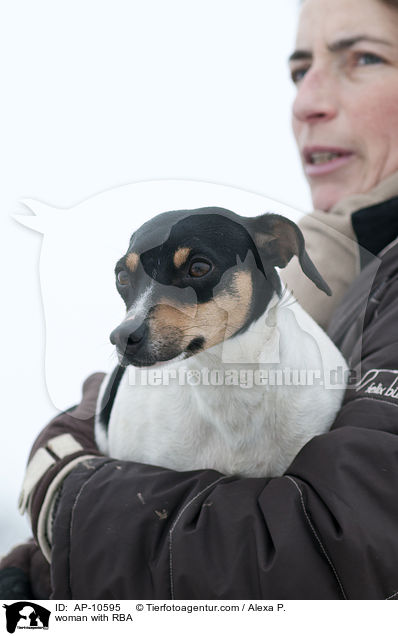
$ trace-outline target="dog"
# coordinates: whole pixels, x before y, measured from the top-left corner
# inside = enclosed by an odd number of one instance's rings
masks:
[[[303,273],[320,289],[330,296],[331,291],[306,252],[303,235],[296,224],[280,215],[267,213],[251,219],[223,208],[210,207],[201,209],[165,212],[148,221],[132,235],[127,252],[118,262],[115,269],[117,289],[126,306],[126,316],[109,336],[118,353],[119,365],[102,381],[95,421],[96,440],[103,453],[122,460],[132,460],[177,470],[214,469],[224,474],[251,477],[282,475],[302,447],[313,437],[329,430],[342,401],[346,383],[330,388],[328,380],[336,371],[343,378],[347,368],[344,358],[325,333],[283,287],[278,271],[296,255]]]

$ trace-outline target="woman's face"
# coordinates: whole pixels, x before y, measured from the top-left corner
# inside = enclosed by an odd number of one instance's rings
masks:
[[[305,0],[300,17],[295,51],[290,60],[292,77],[298,89],[293,108],[293,128],[305,173],[309,182],[315,208],[329,210],[336,202],[350,194],[367,192],[383,179],[398,170],[398,10],[388,7],[378,0]]]

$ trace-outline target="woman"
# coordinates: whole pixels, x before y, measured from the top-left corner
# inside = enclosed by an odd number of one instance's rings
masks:
[[[353,212],[391,198],[398,194],[397,178],[393,175],[398,169],[398,80],[397,0],[382,0],[370,2],[321,1],[313,2],[307,0],[303,3],[295,50],[289,60],[292,79],[298,88],[293,108],[293,127],[305,174],[309,183],[316,212],[303,220],[302,225],[308,249],[334,291],[333,296],[327,301],[300,276],[292,263],[284,278],[301,302],[323,327],[327,327],[332,312],[339,305],[348,286],[360,272],[360,260],[366,260],[366,247],[374,254],[381,250],[391,234],[380,232],[380,214],[370,214],[379,231],[359,239],[358,232],[369,225],[368,220],[358,214],[351,218]],[[397,216],[393,214],[390,222],[395,224],[391,231],[393,237]],[[325,243],[325,230],[332,241]]]
[[[293,111],[293,127],[317,212],[304,218],[302,225],[312,258],[331,284],[340,307],[322,305],[300,282],[292,267],[285,277],[304,306],[324,324],[351,364],[357,384],[348,393],[331,431],[310,441],[302,450],[283,477],[274,479],[229,479],[210,470],[183,473],[100,457],[93,440],[92,416],[101,373],[86,380],[82,404],[57,418],[42,432],[33,449],[23,507],[29,505],[35,535],[51,560],[53,598],[193,598],[376,599],[397,597],[398,534],[395,527],[398,516],[398,429],[397,424],[398,376],[398,144],[398,0],[304,0],[295,49],[290,60],[293,81],[298,85]],[[33,543],[11,553],[3,562],[3,580],[16,594],[43,598],[47,592],[46,570]],[[38,468],[40,455],[48,462],[44,471]]]

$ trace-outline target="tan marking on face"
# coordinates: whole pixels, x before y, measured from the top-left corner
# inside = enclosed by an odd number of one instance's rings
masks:
[[[178,249],[177,250],[174,254],[173,258],[173,262],[176,268],[178,268],[182,266],[186,261],[191,250],[191,248],[187,247],[183,247]]]
[[[130,271],[134,272],[136,269],[138,265],[139,261],[139,255],[136,253],[132,252],[131,254],[130,252],[126,258],[126,265]]]
[[[243,326],[249,312],[253,291],[251,275],[249,271],[238,271],[233,276],[233,284],[236,291],[236,295],[232,295],[226,291],[216,295],[214,302],[228,314],[228,322],[226,328],[226,334],[224,339],[228,338]]]
[[[205,348],[209,348],[229,338],[244,325],[250,306],[252,295],[252,284],[250,272],[241,272],[233,274],[233,283],[236,293],[234,295],[225,291],[220,292],[211,300],[206,303],[198,305],[178,305],[174,300],[172,307],[168,298],[161,299],[150,320],[151,339],[156,343],[160,343],[172,340],[183,351],[193,338],[201,336],[205,339]]]

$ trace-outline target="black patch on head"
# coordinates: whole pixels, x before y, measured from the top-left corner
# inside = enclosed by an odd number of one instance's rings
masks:
[[[239,332],[245,329],[264,312],[274,292],[280,293],[281,287],[279,278],[273,266],[268,266],[263,262],[253,239],[246,226],[249,220],[223,208],[212,207],[192,210],[181,210],[162,213],[146,223],[132,235],[128,252],[140,253],[140,263],[146,275],[163,285],[170,286],[170,298],[178,299],[178,288],[190,287],[195,291],[197,304],[206,303],[213,299],[222,277],[226,293],[237,294],[231,274],[237,270],[250,271],[254,290],[252,303],[244,326]],[[189,276],[189,267],[194,259],[208,261],[213,267],[206,275],[199,277]],[[189,248],[190,252],[185,263],[176,269],[173,260],[174,255],[179,248]],[[130,296],[134,291],[119,290],[128,307]],[[139,286],[139,269],[134,275]],[[248,254],[250,259],[245,263]]]
[[[242,218],[232,212],[219,208],[203,208],[198,210],[165,213],[150,221],[134,234],[130,249],[140,253],[141,262],[145,272],[155,280],[165,285],[173,285],[177,287],[191,286],[196,291],[199,303],[209,301],[213,296],[213,290],[218,284],[222,276],[232,268],[237,267],[237,256],[242,262],[246,259],[248,252],[252,252],[258,268],[265,275],[262,262],[252,238],[242,222]],[[201,258],[210,261],[214,266],[212,271],[204,277],[192,278],[187,273],[191,261]],[[181,268],[175,268],[173,261],[174,254],[181,247],[190,248],[189,256]],[[165,237],[165,221],[167,221],[168,233]],[[147,246],[151,237],[152,247]],[[159,244],[160,236],[165,239]]]

